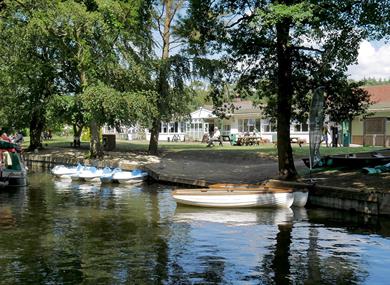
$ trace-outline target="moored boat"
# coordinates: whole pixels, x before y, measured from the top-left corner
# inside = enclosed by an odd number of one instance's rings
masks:
[[[289,208],[293,204],[294,198],[292,189],[284,188],[271,188],[263,186],[256,187],[250,189],[238,188],[212,188],[190,189],[181,189],[173,191],[172,195],[176,202],[180,204],[205,207],[218,207],[239,208],[262,207],[274,207]]]
[[[102,183],[112,183],[113,181],[113,175],[118,172],[119,172],[123,171],[119,168],[116,168],[112,170],[109,168],[104,168],[103,173],[100,177],[101,184]]]
[[[51,172],[55,177],[60,178],[70,178],[71,175],[81,171],[83,168],[84,167],[80,164],[78,164],[78,165],[74,167],[70,167],[62,165],[58,165],[54,167],[51,171]]]
[[[130,171],[123,171],[119,168],[111,169],[108,167],[101,169],[91,166],[85,166],[79,165],[76,167],[69,167],[61,165],[53,168],[51,172],[57,177],[64,178],[69,178],[73,181],[80,181],[108,183],[127,183],[129,184],[141,182],[147,179],[148,173],[144,171],[137,169]]]
[[[88,170],[91,167],[85,166],[83,167],[77,171],[71,174],[70,175],[71,180],[74,181],[84,181],[84,180],[81,176],[80,178],[80,174],[84,171]]]
[[[256,190],[260,187],[264,187],[268,189],[292,189],[294,198],[293,206],[302,207],[306,205],[308,198],[310,184],[295,182],[276,180],[271,179],[266,181],[262,183],[254,184],[244,184],[224,183],[212,184],[208,187],[212,188],[217,189],[252,190]]]
[[[100,178],[103,174],[105,170],[106,172],[110,170],[108,167],[104,169],[98,169],[95,167],[87,167],[80,171],[79,176],[79,178],[83,180],[88,182],[95,181],[100,181]]]
[[[20,149],[18,145],[8,142],[0,140],[0,187],[21,187],[27,185],[27,171],[22,158],[20,155]]]
[[[123,171],[117,172],[113,174],[112,179],[114,181],[122,184],[123,183],[128,184],[135,183],[139,183],[147,179],[148,173],[144,171],[137,169],[136,169],[132,171]]]
[[[382,150],[376,150],[371,152],[355,153],[344,154],[324,156],[321,160],[319,165],[318,165],[313,168],[326,167],[338,167],[355,168],[372,167],[386,164],[390,162],[390,149],[384,149]],[[307,167],[310,167],[310,163],[309,158],[303,158],[303,161]]]

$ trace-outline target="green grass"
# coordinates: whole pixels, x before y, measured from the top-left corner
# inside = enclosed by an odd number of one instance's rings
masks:
[[[256,156],[269,156],[276,157],[277,153],[277,147],[273,144],[268,144],[257,146],[232,146],[225,143],[223,147],[217,146],[211,148],[207,148],[206,145],[199,142],[159,142],[159,150],[162,152],[199,151],[206,152],[232,152],[240,154],[244,157],[253,155]],[[135,141],[117,140],[117,146],[116,151],[123,152],[147,152],[148,148],[148,141]],[[383,147],[344,147],[330,148],[322,147],[320,150],[321,155],[343,154],[350,153],[354,153],[371,151],[380,149]],[[70,148],[70,145],[73,139],[71,136],[66,137],[54,136],[52,140],[44,141],[43,143],[46,148]],[[292,144],[293,151],[295,158],[307,157],[309,154],[309,148],[307,144],[300,148],[297,144]],[[89,146],[89,142],[82,141],[81,148],[87,150]],[[29,139],[27,136],[23,146],[27,147],[29,143]]]

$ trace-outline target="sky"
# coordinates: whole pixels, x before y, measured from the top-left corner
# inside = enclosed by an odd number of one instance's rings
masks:
[[[390,43],[380,42],[372,42],[364,41],[360,44],[358,60],[358,65],[350,66],[349,70],[350,78],[356,80],[360,80],[364,78],[390,79]]]

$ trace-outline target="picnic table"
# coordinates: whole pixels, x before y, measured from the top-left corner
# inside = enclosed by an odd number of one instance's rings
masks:
[[[241,136],[243,137],[238,137],[236,141],[236,145],[239,146],[245,146],[256,145],[260,145],[260,144],[268,142],[269,141],[260,137],[252,136]]]

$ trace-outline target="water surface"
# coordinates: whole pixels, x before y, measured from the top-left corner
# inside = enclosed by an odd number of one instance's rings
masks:
[[[390,264],[390,229],[388,220],[335,211],[296,209],[277,210],[273,209],[220,210],[177,207],[171,196],[171,187],[158,184],[114,187],[86,184],[77,184],[66,181],[55,180],[48,174],[35,174],[30,177],[30,187],[23,189],[0,192],[0,284],[389,284],[387,272]]]

